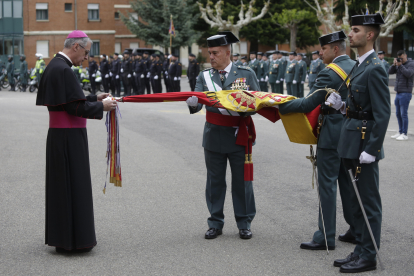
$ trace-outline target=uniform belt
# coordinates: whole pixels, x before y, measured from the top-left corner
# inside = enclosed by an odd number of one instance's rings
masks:
[[[372,120],[374,119],[372,113],[368,112],[358,111],[352,111],[348,109],[347,108],[346,113],[347,118],[362,120]]]
[[[246,117],[238,116],[229,116],[207,111],[206,114],[206,118],[207,122],[213,124],[221,126],[232,127],[239,127],[237,135],[236,144],[240,145],[245,147],[245,153],[244,176],[244,181],[253,181],[253,173],[252,150],[252,143],[255,141],[256,137],[255,127],[251,116],[244,116]]]
[[[321,109],[321,114],[323,115],[338,114],[342,114],[339,110],[331,109]]]

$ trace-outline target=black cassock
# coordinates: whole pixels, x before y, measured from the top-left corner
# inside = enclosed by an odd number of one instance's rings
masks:
[[[83,120],[78,117],[90,119],[101,119],[103,115],[103,102],[97,102],[97,96],[85,96],[75,75],[71,68],[71,62],[61,54],[56,54],[47,67],[40,82],[37,98],[36,105],[47,106],[50,116],[50,127],[48,132],[46,150],[46,244],[70,250],[92,247],[96,245],[92,192],[86,125],[82,127],[70,122],[78,120]],[[67,118],[60,121],[55,118]]]

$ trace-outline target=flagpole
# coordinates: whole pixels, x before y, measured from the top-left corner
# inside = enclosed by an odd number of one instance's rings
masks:
[[[170,31],[170,53],[172,56],[172,34]],[[172,28],[172,13],[170,16],[170,28]]]

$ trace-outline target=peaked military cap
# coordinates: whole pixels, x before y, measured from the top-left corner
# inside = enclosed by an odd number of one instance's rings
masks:
[[[378,51],[378,54],[384,54],[385,56],[385,52],[383,51]]]
[[[296,56],[298,54],[294,51],[290,52],[289,51],[289,55],[293,55]]]
[[[313,51],[312,54],[318,54],[319,56],[319,51]]]
[[[230,44],[239,42],[239,40],[232,32],[228,31],[223,31],[216,35],[212,36],[208,38],[207,39],[207,43],[208,47],[215,47],[228,45]]]
[[[341,41],[346,39],[347,37],[345,33],[342,30],[337,32],[332,33],[319,37],[319,42],[321,46],[323,46],[337,41]]]
[[[236,53],[234,54],[232,55],[234,56],[241,56],[237,53]]]
[[[190,53],[189,56],[194,57],[196,56],[192,53]]]
[[[263,52],[257,52],[257,55],[263,55]]]
[[[245,59],[246,61],[247,57],[245,56],[241,56],[241,59]]]
[[[376,14],[366,15],[355,15],[351,17],[351,26],[360,25],[380,25],[385,24],[385,23],[381,15],[382,14],[377,13]]]

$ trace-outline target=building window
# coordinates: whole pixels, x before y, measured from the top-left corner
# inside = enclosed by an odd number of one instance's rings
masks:
[[[48,3],[36,3],[36,20],[48,20]]]
[[[99,20],[99,4],[88,4],[88,20]]]
[[[5,49],[4,54],[7,55],[13,55],[13,38],[7,37],[4,40],[4,51]]]
[[[44,58],[48,58],[49,56],[49,41],[36,41],[36,53],[38,53],[42,54]]]
[[[3,17],[6,18],[11,18],[12,16],[12,1],[5,1],[3,2],[4,10]]]
[[[134,43],[130,43],[130,47],[128,48],[133,49],[139,48],[139,43],[137,42],[132,42]]]
[[[93,41],[93,43],[91,49],[90,54],[95,55],[95,56],[100,55],[100,41]]]
[[[22,1],[17,1],[15,0],[13,3],[13,17],[16,18],[22,18]]]
[[[119,12],[115,12],[114,17],[116,20],[120,19],[120,17]]]
[[[121,51],[121,43],[115,43],[115,53],[120,53]]]
[[[138,20],[138,14],[136,13],[130,13],[130,21],[134,23]]]
[[[14,37],[14,41],[13,46],[14,55],[18,55],[23,54],[23,40],[22,38]]]
[[[241,42],[240,43],[240,53],[238,54],[247,54],[247,42],[243,41]]]
[[[65,7],[64,5],[65,9],[65,12],[72,12],[72,3],[65,3]]]
[[[387,45],[387,53],[390,54],[392,53],[392,42],[388,42]]]

